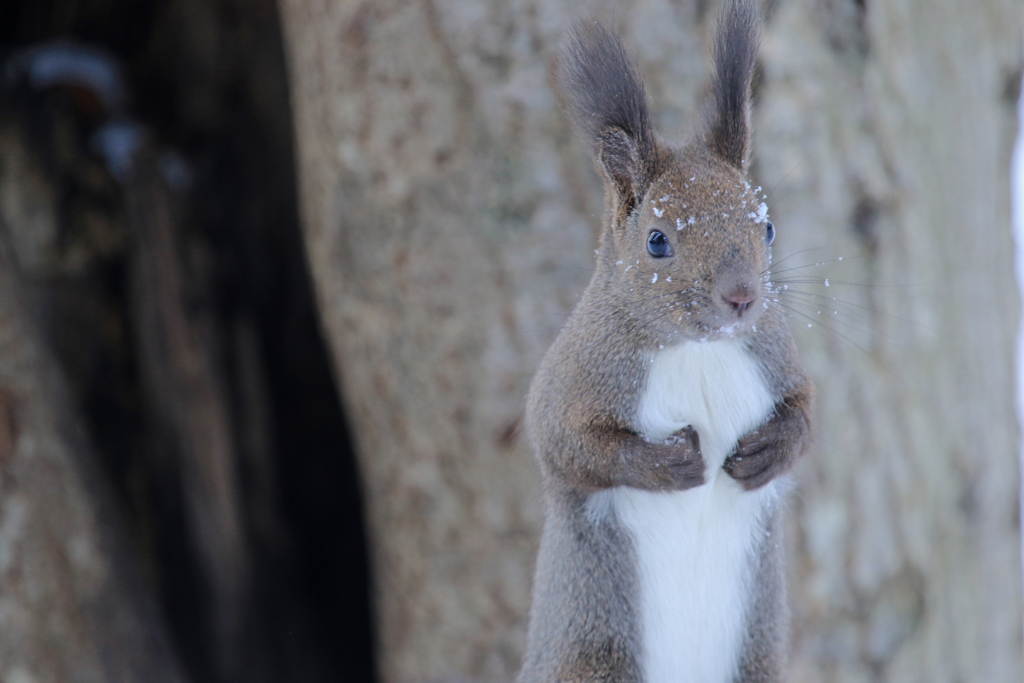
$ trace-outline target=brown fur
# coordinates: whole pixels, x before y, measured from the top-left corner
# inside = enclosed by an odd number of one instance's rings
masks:
[[[589,494],[603,489],[622,486],[655,491],[685,490],[704,483],[698,433],[689,427],[669,443],[649,443],[639,433],[635,418],[655,350],[685,341],[741,337],[760,367],[777,401],[773,417],[740,440],[723,469],[750,491],[787,472],[809,443],[812,387],[799,363],[789,330],[768,286],[769,251],[765,241],[765,224],[754,219],[759,201],[745,181],[749,87],[757,30],[751,6],[739,1],[722,18],[716,53],[715,102],[701,134],[680,147],[657,139],[650,127],[642,83],[617,38],[599,25],[587,23],[573,33],[562,56],[560,78],[569,115],[586,138],[606,182],[610,218],[601,236],[597,269],[578,306],[545,357],[529,391],[526,426],[538,454],[544,480],[547,514],[538,564],[528,646],[520,681],[639,681],[642,677],[635,601],[636,573],[631,541],[611,516],[594,522],[584,511]],[[773,540],[758,551],[755,588],[740,681],[779,681],[785,657],[786,615],[778,549]],[[647,236],[655,229],[667,235],[675,255],[656,259],[647,252]],[[743,308],[729,302],[745,292],[755,297]],[[731,66],[729,50],[741,52],[740,67]],[[765,529],[777,527],[774,512]]]

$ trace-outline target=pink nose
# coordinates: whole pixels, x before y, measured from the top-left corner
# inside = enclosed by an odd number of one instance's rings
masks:
[[[752,302],[757,296],[756,290],[746,285],[739,285],[723,297],[738,314],[742,315]]]

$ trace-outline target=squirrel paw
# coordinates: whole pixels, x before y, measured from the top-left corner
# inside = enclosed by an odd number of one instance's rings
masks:
[[[698,434],[693,428],[688,426],[671,436],[661,448],[654,466],[660,471],[660,488],[667,490],[683,490],[696,487],[705,483],[705,462],[701,454]]]
[[[769,423],[743,437],[738,443],[735,453],[727,458],[723,465],[723,469],[743,486],[746,491],[754,490],[763,486],[789,469],[794,459],[790,454],[791,446]]]
[[[757,489],[789,470],[806,448],[810,437],[809,421],[806,412],[798,403],[779,403],[771,419],[739,440],[735,452],[725,460],[722,468],[748,491]]]

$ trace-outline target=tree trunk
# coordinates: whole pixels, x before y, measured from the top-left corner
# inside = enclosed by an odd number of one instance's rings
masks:
[[[23,286],[19,265],[42,253],[36,248],[52,235],[47,214],[53,210],[52,195],[27,161],[27,153],[21,146],[22,131],[5,126],[0,134],[0,391],[0,680],[40,683],[137,681],[172,683],[183,680],[152,601],[135,568],[137,564],[119,534],[113,500],[87,444],[57,364],[31,313],[35,309],[29,289]]]
[[[755,131],[755,179],[774,190],[768,201],[780,233],[776,259],[812,246],[824,249],[791,257],[792,265],[847,255],[848,261],[798,273],[865,284],[836,293],[836,324],[817,318],[818,300],[791,292],[800,342],[819,389],[820,440],[798,473],[801,489],[791,508],[791,575],[796,680],[1021,680],[1022,632],[1017,446],[1010,367],[1018,299],[1012,273],[1007,174],[1014,124],[1009,84],[1020,81],[1022,10],[1015,0],[984,4],[789,0],[778,3],[766,29]],[[538,361],[588,280],[593,237],[601,217],[600,187],[581,146],[571,139],[548,80],[547,62],[569,20],[586,12],[571,2],[379,2],[282,0],[296,122],[304,230],[322,315],[355,431],[366,492],[375,571],[380,667],[386,683],[435,680],[510,680],[519,665],[540,511],[538,471],[518,429],[525,389]],[[672,136],[695,115],[713,9],[697,0],[671,5],[640,1],[617,7],[619,26],[640,61],[661,133]]]

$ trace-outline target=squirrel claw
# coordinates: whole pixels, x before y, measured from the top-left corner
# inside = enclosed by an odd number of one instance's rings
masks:
[[[683,490],[696,487],[705,483],[704,473],[705,463],[700,450],[699,437],[696,431],[692,427],[688,426],[668,438],[666,445],[672,449],[666,465],[670,475],[669,490]]]
[[[763,428],[750,433],[739,441],[735,453],[727,457],[722,468],[748,491],[755,490],[765,485],[789,469],[794,458],[789,452],[789,445],[776,431]]]

